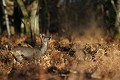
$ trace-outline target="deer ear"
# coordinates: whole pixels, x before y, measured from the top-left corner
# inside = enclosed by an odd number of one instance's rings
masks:
[[[39,34],[40,38],[42,38],[42,34]]]
[[[42,34],[42,38],[45,37],[45,34]]]
[[[40,38],[43,39],[44,37],[44,35],[42,34],[40,34]]]
[[[42,39],[45,35],[46,34],[40,34],[40,36]]]
[[[51,38],[52,37],[49,37],[49,41]]]

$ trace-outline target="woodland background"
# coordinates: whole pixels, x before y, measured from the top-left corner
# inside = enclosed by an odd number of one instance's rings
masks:
[[[0,80],[119,80],[120,78],[120,38],[120,0],[0,0]],[[41,42],[41,38],[40,40],[39,34],[43,34],[43,33],[47,35],[53,37],[48,42],[48,48],[40,60],[36,64],[34,60],[30,61],[24,60],[22,64],[18,65],[13,63],[14,62],[14,58],[10,52],[16,47],[40,48]]]
[[[18,35],[24,34],[28,34],[26,35],[30,38],[32,36],[37,35],[40,33],[51,34],[58,33],[58,35],[64,34],[69,35],[75,32],[82,33],[86,28],[86,30],[92,28],[89,26],[96,24],[97,27],[101,27],[104,28],[105,31],[103,32],[110,32],[110,35],[113,36],[118,35],[120,31],[119,28],[120,21],[119,20],[120,16],[119,15],[120,7],[119,9],[120,4],[119,0],[53,0],[55,1],[47,0],[1,0],[0,5],[0,34],[6,33],[9,37],[14,34],[20,34]]]

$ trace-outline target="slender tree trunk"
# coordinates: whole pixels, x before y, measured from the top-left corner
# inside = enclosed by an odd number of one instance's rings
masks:
[[[10,37],[11,36],[9,23],[8,13],[6,9],[6,4],[5,0],[2,0],[3,5],[4,9],[5,18],[6,22],[7,31],[8,33],[8,37]]]
[[[116,18],[116,25],[115,25],[117,29],[118,35],[120,35],[120,0],[117,0],[117,5]]]

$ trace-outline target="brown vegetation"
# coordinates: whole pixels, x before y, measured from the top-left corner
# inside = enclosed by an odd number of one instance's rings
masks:
[[[3,36],[1,36],[1,40],[0,45],[1,43],[0,58],[0,70],[1,70],[0,74],[0,78],[3,80],[49,80],[90,80],[88,79],[93,80],[119,80],[120,76],[119,75],[120,70],[119,67],[120,66],[119,63],[120,58],[119,53],[120,55],[119,46],[120,48],[119,40],[115,40],[112,42],[108,42],[104,36],[98,37],[94,36],[90,37],[91,35],[86,34],[86,36],[82,37],[81,35],[81,37],[74,34],[74,35],[70,36],[72,37],[71,42],[68,38],[64,37],[58,38],[56,40],[52,38],[49,42],[48,50],[47,51],[44,56],[40,59],[40,61],[36,63],[35,60],[27,61],[25,61],[21,64],[13,64],[14,57],[12,55],[10,51],[13,48],[20,45],[22,46],[26,45],[28,48],[29,46],[25,41],[26,39],[21,37],[21,38],[14,36],[9,39]],[[39,38],[35,38],[38,39],[36,43],[40,44],[40,40]],[[15,41],[13,37],[17,37]]]

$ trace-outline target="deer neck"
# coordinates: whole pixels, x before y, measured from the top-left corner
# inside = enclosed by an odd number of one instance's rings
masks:
[[[41,49],[41,53],[42,55],[46,52],[47,48],[47,42],[44,43],[43,41]]]

